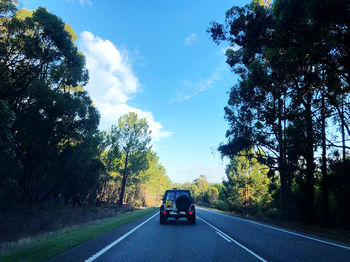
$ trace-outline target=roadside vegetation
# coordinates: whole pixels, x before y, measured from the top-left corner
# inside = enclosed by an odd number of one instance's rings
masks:
[[[76,47],[77,36],[72,28],[58,17],[41,7],[33,11],[24,9],[18,10],[16,0],[0,0],[0,191],[0,204],[1,218],[5,221],[16,221],[16,216],[36,212],[45,214],[45,210],[62,210],[66,207],[86,208],[97,207],[122,210],[124,205],[138,207],[158,205],[165,190],[171,187],[171,181],[166,175],[157,155],[152,149],[151,134],[147,121],[134,113],[128,113],[106,131],[98,130],[100,115],[90,96],[84,89],[89,80],[89,75],[85,65],[85,57]],[[10,224],[8,228],[1,228],[0,241],[5,241],[1,238],[8,235],[5,231],[13,228]],[[46,222],[43,226],[43,230],[50,227]]]
[[[218,147],[223,157],[227,157],[230,162],[226,170],[227,180],[223,182],[221,197],[223,209],[252,214],[261,213],[288,220],[349,228],[350,205],[348,200],[350,196],[349,169],[350,171],[349,142],[350,104],[349,100],[350,68],[349,52],[350,48],[350,27],[348,1],[340,0],[313,0],[309,1],[291,0],[262,1],[258,0],[244,7],[235,6],[226,12],[226,18],[223,24],[213,22],[207,30],[215,43],[224,45],[227,49],[226,54],[228,64],[240,79],[231,89],[224,115],[230,126],[226,133],[227,141]]]
[[[16,1],[1,0],[0,49],[0,113],[1,117],[0,178],[0,208],[29,208],[45,202],[54,205],[71,205],[75,206],[98,205],[107,202],[140,206],[156,204],[163,191],[171,186],[171,182],[165,174],[165,170],[151,146],[151,133],[145,119],[140,119],[136,113],[130,113],[123,116],[107,131],[98,130],[100,116],[89,95],[84,89],[89,79],[84,56],[76,47],[77,36],[69,25],[63,23],[61,19],[42,8],[33,11],[16,9]]]
[[[135,219],[143,216],[155,210],[156,208],[147,209],[125,214],[115,217],[109,218],[78,226],[72,227],[57,231],[37,237],[28,243],[18,247],[15,251],[10,251],[0,256],[0,261],[43,261],[53,256],[80,244],[88,240],[100,235]]]

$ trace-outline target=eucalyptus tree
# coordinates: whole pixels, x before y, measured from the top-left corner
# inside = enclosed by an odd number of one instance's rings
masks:
[[[267,8],[254,3],[245,7],[234,7],[226,13],[226,26],[214,22],[209,30],[214,41],[218,43],[225,40],[231,47],[226,51],[227,62],[240,77],[239,83],[231,88],[228,104],[225,108],[225,117],[230,124],[230,128],[227,132],[228,143],[220,145],[219,150],[223,156],[229,156],[232,160],[235,156],[244,154],[250,157],[256,157],[263,163],[269,166],[271,175],[277,172],[281,178],[281,194],[283,215],[287,217],[287,213],[291,182],[291,172],[287,162],[286,147],[286,132],[292,112],[289,106],[290,102],[289,95],[291,90],[288,84],[288,72],[285,66],[288,61],[288,57],[279,55],[280,51],[276,43],[273,39],[275,22],[271,8]],[[257,154],[248,150],[254,146]]]
[[[288,206],[288,197],[293,177],[296,173],[300,173],[303,189],[305,218],[310,222],[314,220],[314,193],[316,180],[315,175],[316,166],[315,159],[315,149],[322,147],[322,168],[325,211],[327,207],[327,177],[326,138],[327,119],[332,115],[327,108],[335,109],[340,120],[342,130],[348,129],[342,103],[338,102],[341,95],[348,95],[349,39],[349,11],[347,2],[342,0],[334,1],[303,1],[275,0],[271,6],[261,6],[262,1],[255,1],[244,7],[234,7],[227,12],[225,25],[213,23],[208,30],[216,43],[225,42],[232,46],[226,52],[227,62],[241,77],[239,84],[232,88],[228,105],[225,109],[225,115],[230,124],[230,128],[227,132],[228,143],[221,145],[219,149],[224,156],[234,157],[243,150],[255,145],[266,154],[267,163],[272,171],[277,170],[281,178],[282,209]],[[305,164],[300,165],[301,159]]]
[[[38,203],[44,199],[53,198],[58,195],[67,202],[81,204],[85,196],[92,195],[101,166],[99,162],[97,145],[99,140],[98,128],[99,114],[83,87],[88,82],[88,73],[85,67],[85,58],[77,49],[73,32],[61,19],[42,8],[33,11],[2,8],[3,0],[1,4],[2,17],[1,21],[0,46],[0,99],[7,109],[8,115],[7,119],[12,121],[7,126],[12,137],[15,162],[11,163],[6,170],[2,170],[8,181],[12,181],[16,188],[12,192],[12,197],[28,204]],[[9,14],[8,10],[13,10],[14,14]],[[0,161],[8,162],[6,158]]]

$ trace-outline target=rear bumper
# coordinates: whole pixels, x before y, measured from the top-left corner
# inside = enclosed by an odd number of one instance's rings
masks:
[[[178,218],[185,217],[189,218],[190,217],[194,217],[196,213],[195,211],[183,212],[178,213],[164,210],[164,211],[160,211],[160,215],[165,217],[169,217]],[[164,213],[165,212],[165,215]]]

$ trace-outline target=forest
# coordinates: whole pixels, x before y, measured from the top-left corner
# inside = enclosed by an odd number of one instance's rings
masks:
[[[1,210],[12,209],[26,209],[46,203],[55,206],[74,206],[81,207],[89,205],[99,206],[104,203],[114,203],[120,206],[125,203],[135,206],[148,206],[157,204],[165,189],[171,187],[171,182],[152,147],[150,130],[146,120],[138,117],[134,112],[121,117],[107,132],[98,130],[100,116],[89,95],[84,89],[89,79],[84,56],[78,49],[76,45],[77,36],[71,26],[64,23],[61,19],[42,8],[31,11],[25,9],[17,10],[17,1],[1,0],[0,7],[0,137],[0,205]]]

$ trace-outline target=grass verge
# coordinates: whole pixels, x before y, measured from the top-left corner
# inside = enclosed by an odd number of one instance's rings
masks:
[[[115,228],[147,214],[157,209],[155,208],[149,208],[147,209],[133,212],[120,215],[120,216],[108,218],[103,220],[93,222],[83,225],[53,232],[31,243],[26,246],[10,252],[0,255],[0,262],[21,261],[42,261],[91,239],[96,237]]]

